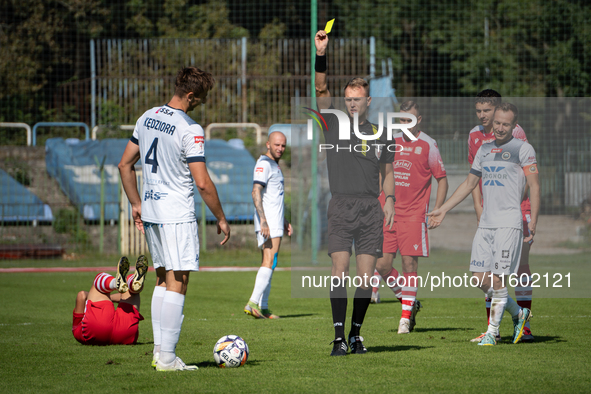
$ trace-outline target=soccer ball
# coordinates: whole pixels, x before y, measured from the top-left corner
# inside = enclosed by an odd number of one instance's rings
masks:
[[[248,359],[249,353],[248,345],[241,337],[234,335],[226,335],[218,340],[213,349],[213,354],[216,364],[221,368],[233,368],[243,366]]]

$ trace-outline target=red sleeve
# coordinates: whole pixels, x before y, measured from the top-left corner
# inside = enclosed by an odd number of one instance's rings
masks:
[[[514,137],[525,142],[528,142],[525,132],[519,124],[518,123],[514,129],[513,129],[512,133],[513,137]]]
[[[469,152],[468,159],[470,166],[471,164],[472,166],[474,159],[477,149],[475,149],[475,145],[470,135],[469,134],[468,142],[469,148]]]
[[[431,144],[429,144],[429,153],[428,162],[432,175],[437,179],[441,178],[446,177],[446,173],[438,147],[435,141]]]

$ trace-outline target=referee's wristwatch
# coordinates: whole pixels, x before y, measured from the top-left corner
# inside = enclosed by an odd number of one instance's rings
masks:
[[[396,199],[394,195],[388,195],[385,200],[389,199],[387,198],[392,198],[392,199],[395,204],[396,200]]]

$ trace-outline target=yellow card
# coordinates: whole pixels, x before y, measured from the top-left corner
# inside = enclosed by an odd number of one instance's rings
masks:
[[[327,34],[330,33],[331,30],[334,23],[335,19],[333,19],[327,22],[325,27],[324,30]]]

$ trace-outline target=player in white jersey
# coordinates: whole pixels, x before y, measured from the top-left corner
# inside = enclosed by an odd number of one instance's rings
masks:
[[[513,138],[512,131],[517,122],[517,108],[509,103],[503,103],[496,109],[493,122],[493,128],[496,140],[482,145],[476,155],[470,173],[467,178],[441,207],[428,214],[430,228],[438,227],[444,219],[446,213],[466,198],[479,183],[481,177],[483,182],[483,196],[485,201],[477,232],[473,242],[470,269],[478,281],[479,287],[485,292],[492,286],[492,298],[490,319],[488,329],[479,345],[495,345],[502,316],[505,310],[512,314],[514,325],[513,343],[520,342],[525,324],[531,316],[531,311],[527,308],[522,308],[509,296],[505,285],[508,280],[507,275],[517,273],[522,243],[534,238],[540,205],[540,191],[535,151],[529,143]],[[530,187],[531,219],[528,225],[530,234],[524,241],[522,225],[521,204],[526,184]]]
[[[493,121],[495,110],[501,103],[501,94],[491,89],[485,89],[477,94],[475,105],[476,115],[482,123],[470,130],[468,141],[468,162],[472,165],[476,154],[481,145],[495,140],[493,129]],[[527,308],[531,310],[532,300],[531,274],[529,263],[530,248],[533,240],[523,244],[522,248],[518,275],[519,279],[515,289],[516,301],[519,306]],[[529,237],[529,232],[527,224],[531,214],[530,200],[526,191],[521,203],[524,237]],[[484,202],[482,198],[482,180],[478,187],[473,190],[472,194],[477,220],[479,222]],[[525,132],[521,126],[517,124],[512,132],[513,137],[528,142]],[[527,322],[522,340],[530,342],[534,340],[530,327],[530,322]],[[485,304],[488,322],[490,314],[491,299],[488,291],[485,300]],[[484,333],[470,341],[478,342],[484,337]]]
[[[190,271],[199,270],[199,244],[193,194],[193,179],[201,196],[218,221],[218,233],[223,232],[225,236],[221,244],[225,244],[230,236],[230,228],[227,222],[214,185],[209,176],[205,163],[203,129],[186,114],[205,102],[206,98],[214,83],[212,75],[194,67],[188,67],[179,71],[176,78],[174,95],[168,104],[148,110],[137,121],[133,134],[123,154],[119,167],[122,183],[132,207],[132,214],[137,229],[144,232],[158,277],[152,299],[152,322],[154,337],[154,355],[152,364],[158,371],[179,370],[196,370],[197,366],[187,366],[176,356],[175,349],[179,339],[183,317],[183,309]],[[138,192],[134,165],[141,159],[143,174],[143,199]]]
[[[286,136],[280,132],[274,132],[269,135],[267,143],[267,153],[259,158],[254,168],[252,198],[255,206],[254,220],[258,247],[262,249],[262,263],[257,274],[252,295],[244,308],[245,313],[256,318],[263,318],[276,319],[280,317],[272,313],[268,307],[268,300],[271,288],[271,281],[273,272],[277,265],[278,254],[284,231],[290,236],[292,232],[291,224],[284,217],[284,178],[278,163],[286,148]]]

